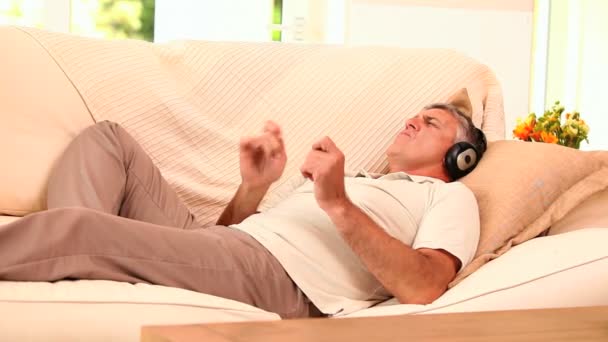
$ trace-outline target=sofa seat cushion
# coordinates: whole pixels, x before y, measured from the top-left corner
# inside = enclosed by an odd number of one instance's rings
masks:
[[[279,316],[242,303],[218,297],[181,289],[140,283],[136,284],[99,280],[77,280],[52,283],[44,282],[0,282],[0,313],[2,317],[2,339],[9,341],[25,340],[32,341],[138,341],[141,325],[178,324],[189,324],[209,322],[229,322],[251,320],[279,320]]]
[[[12,216],[0,215],[0,225],[7,224],[17,220],[21,218],[21,217],[16,216]]]

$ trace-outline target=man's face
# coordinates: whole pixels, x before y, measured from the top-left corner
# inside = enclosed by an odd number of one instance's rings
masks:
[[[399,132],[393,143],[387,150],[387,155],[391,172],[411,170],[419,170],[442,165],[444,157],[448,149],[453,145],[457,132],[458,123],[456,118],[450,113],[441,109],[431,109],[422,111],[416,116],[407,120],[403,130]]]

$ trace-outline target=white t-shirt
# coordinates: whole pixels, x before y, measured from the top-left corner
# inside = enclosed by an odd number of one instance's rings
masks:
[[[318,205],[315,199],[313,182],[307,181],[282,202],[262,213],[253,215],[237,225],[231,226],[251,235],[274,255],[297,285],[322,312],[328,314],[345,314],[369,307],[392,296],[367,269],[341,236],[328,216]],[[415,249],[424,248],[443,249],[460,259],[463,267],[471,261],[476,250],[479,238],[479,216],[477,203],[473,194],[464,184],[456,182],[447,183],[434,178],[409,175],[403,172],[371,176],[362,170],[356,177],[345,177],[345,186],[348,198],[390,235]]]

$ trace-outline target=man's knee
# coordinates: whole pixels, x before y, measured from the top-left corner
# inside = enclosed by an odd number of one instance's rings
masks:
[[[111,121],[107,120],[103,120],[103,121],[96,122],[95,124],[90,127],[94,127],[98,129],[113,129],[117,127],[119,128],[123,128],[118,123]]]
[[[102,121],[94,124],[86,128],[80,135],[100,136],[98,135],[104,136],[110,138],[117,138],[121,135],[128,134],[120,124],[110,121]]]
[[[121,128],[120,125],[114,122],[106,121],[101,121],[89,126],[82,131],[75,139],[75,141],[94,141],[96,142],[100,140],[100,138],[113,138]]]
[[[134,143],[134,140],[124,128],[117,123],[109,121],[102,121],[88,127],[84,130],[75,138],[74,143],[81,146],[98,145],[106,147],[113,147],[122,150],[127,149],[129,145]]]

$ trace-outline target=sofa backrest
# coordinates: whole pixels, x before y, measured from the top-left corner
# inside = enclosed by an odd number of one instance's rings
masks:
[[[284,178],[273,187],[263,206],[271,205],[282,198],[300,179],[298,170],[313,142],[324,134],[330,136],[344,152],[348,169],[365,169],[382,173],[387,167],[384,152],[408,117],[415,115],[424,105],[446,100],[463,87],[467,88],[472,104],[474,124],[483,129],[491,140],[504,139],[504,117],[500,87],[493,73],[483,64],[450,50],[360,47],[269,43],[183,41],[166,44],[153,44],[136,41],[107,41],[21,28],[21,37],[44,48],[46,55],[36,57],[55,62],[77,91],[71,93],[74,99],[81,98],[79,113],[79,119],[89,112],[95,121],[108,120],[118,122],[129,131],[150,155],[163,174],[204,226],[213,223],[240,182],[238,167],[238,141],[240,136],[258,133],[266,119],[273,119],[283,126],[289,159]],[[20,203],[21,212],[43,209],[44,180],[47,174],[39,173],[36,192],[28,188],[29,203]],[[18,175],[19,170],[34,165],[46,172],[58,155],[58,148],[45,161],[34,158],[13,159],[12,173]],[[56,124],[64,119],[47,110],[44,114]],[[10,198],[11,194],[2,183],[0,199]],[[14,190],[29,179],[15,177]],[[55,82],[47,79],[45,88],[56,89]],[[61,134],[66,137],[79,130],[74,128]]]

